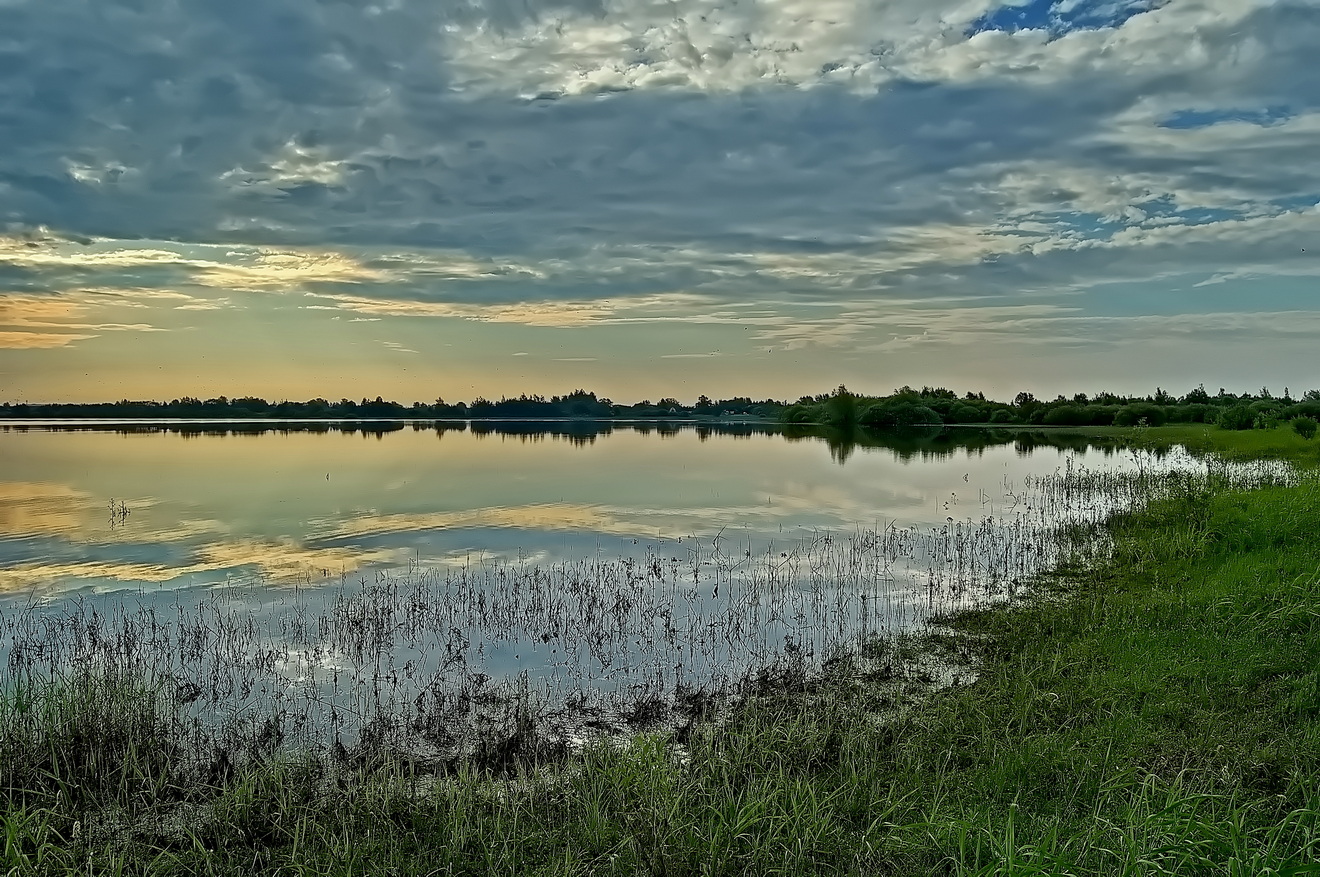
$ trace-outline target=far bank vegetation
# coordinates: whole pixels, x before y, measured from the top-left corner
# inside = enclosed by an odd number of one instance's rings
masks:
[[[1090,396],[1085,393],[1043,401],[1028,392],[1019,393],[1010,403],[990,400],[982,393],[967,392],[963,397],[949,389],[925,387],[919,390],[905,386],[886,396],[857,395],[841,385],[831,393],[803,398],[781,410],[780,420],[794,424],[817,424],[842,428],[863,427],[882,429],[927,425],[972,424],[1063,426],[1161,426],[1167,424],[1209,424],[1232,430],[1271,429],[1288,422],[1304,438],[1314,437],[1320,417],[1320,390],[1307,390],[1300,399],[1293,398],[1287,388],[1279,398],[1263,387],[1258,393],[1238,395],[1222,389],[1212,396],[1201,386],[1178,398],[1161,388],[1147,397],[1122,396],[1105,392]]]

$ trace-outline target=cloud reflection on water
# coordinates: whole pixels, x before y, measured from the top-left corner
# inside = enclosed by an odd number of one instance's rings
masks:
[[[119,433],[111,429],[3,430],[0,442],[0,591],[44,594],[81,589],[112,590],[145,586],[198,587],[237,582],[282,585],[326,583],[385,567],[534,559],[543,562],[597,555],[626,556],[659,546],[676,554],[694,548],[663,547],[681,540],[783,544],[822,531],[972,517],[990,510],[971,498],[1000,496],[1016,478],[1056,468],[1056,454],[1026,456],[1003,438],[974,437],[951,445],[943,439],[905,439],[888,447],[849,447],[796,434],[790,442],[760,426],[728,436],[713,428],[614,424],[593,432],[590,424],[487,424],[471,429],[391,429],[369,443],[350,432],[285,430],[231,434],[228,426],[209,425],[221,434],[192,434],[140,424]]]

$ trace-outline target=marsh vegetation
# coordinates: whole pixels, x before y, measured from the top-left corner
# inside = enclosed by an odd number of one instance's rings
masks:
[[[108,613],[89,601],[5,610],[0,755],[7,865],[16,873],[713,873],[1295,873],[1317,854],[1320,709],[1315,521],[1320,519],[1320,483],[1285,462],[1237,463],[1139,451],[1127,471],[1071,467],[1015,485],[1013,506],[996,516],[830,534],[754,553],[724,539],[675,543],[669,555],[395,571],[341,584],[330,599],[253,604],[242,590],[168,607],[128,602]],[[537,649],[536,671],[491,672],[478,649]],[[1285,457],[1306,440],[1280,429],[1269,435]]]

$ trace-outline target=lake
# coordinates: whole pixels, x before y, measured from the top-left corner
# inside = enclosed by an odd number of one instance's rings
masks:
[[[59,674],[64,666],[145,668],[214,713],[244,708],[292,710],[314,727],[360,725],[373,715],[451,708],[455,691],[513,680],[551,700],[670,695],[682,689],[720,687],[790,651],[820,657],[869,635],[910,628],[932,613],[1005,596],[1067,547],[1051,535],[1062,522],[1095,522],[1132,496],[1127,474],[1178,463],[1122,449],[1110,441],[972,430],[856,440],[753,424],[543,423],[10,424],[0,428],[0,652],[13,673]]]
[[[78,428],[63,425],[0,429],[0,592],[10,595],[199,588],[225,584],[308,585],[408,563],[478,563],[517,559],[534,563],[598,555],[637,555],[637,546],[673,549],[684,539],[750,543],[756,551],[830,532],[889,525],[923,525],[1000,513],[1027,476],[1052,474],[1067,463],[1124,466],[1124,455],[1080,445],[1026,449],[1020,441],[988,446],[864,447],[844,451],[817,436],[787,439],[774,428],[572,424],[368,425],[347,431],[320,424],[268,425],[246,423],[233,428],[207,424]]]

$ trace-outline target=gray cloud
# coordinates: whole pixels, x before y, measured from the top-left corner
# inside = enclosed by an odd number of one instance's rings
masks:
[[[1053,36],[1029,31],[966,35],[966,27],[994,5],[986,2],[554,3],[439,4],[410,0],[374,5],[308,0],[238,0],[225,4],[139,0],[29,0],[6,6],[8,39],[0,46],[0,201],[7,224],[73,235],[341,249],[364,268],[359,276],[301,276],[300,287],[331,295],[486,304],[698,293],[713,300],[1073,292],[1113,278],[1151,279],[1187,268],[1280,270],[1314,227],[1306,197],[1320,200],[1315,143],[1320,72],[1310,58],[1320,39],[1320,9],[1311,2],[1169,4],[1114,27]],[[1237,121],[1186,129],[1160,127],[1171,112],[1285,106],[1292,118],[1266,126]],[[0,264],[4,289],[30,291],[85,282],[93,269],[71,265],[38,267]],[[122,282],[162,288],[215,275],[185,260],[117,269]],[[429,252],[461,253],[488,269],[455,276],[416,257]]]

